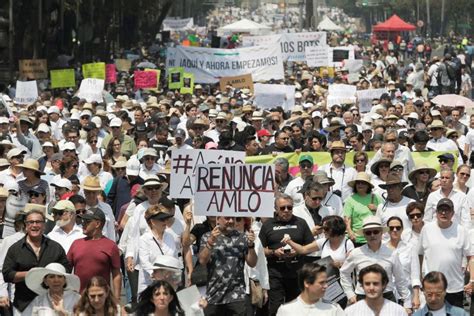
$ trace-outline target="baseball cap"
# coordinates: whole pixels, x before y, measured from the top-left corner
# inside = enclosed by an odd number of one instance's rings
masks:
[[[122,125],[122,120],[120,118],[114,117],[116,118],[113,118],[110,122],[109,126],[112,127],[121,127]]]
[[[71,181],[65,178],[60,178],[62,179],[57,180],[53,183],[51,183],[51,186],[56,187],[63,188],[67,188],[68,190],[72,190],[72,185]]]
[[[102,160],[101,156],[97,154],[93,154],[83,161],[84,163],[88,165],[89,164],[98,164],[102,165]]]
[[[60,111],[58,106],[51,106],[47,111],[48,114],[54,114],[52,113],[60,114]]]
[[[97,208],[91,208],[84,214],[77,215],[82,219],[85,220],[98,220],[102,222],[105,222],[106,220],[104,212],[101,209]]]
[[[299,159],[299,163],[302,163],[304,161],[309,161],[312,165],[314,162],[313,157],[311,155],[305,154],[303,155],[301,155]]]
[[[442,198],[439,202],[438,201],[437,208],[440,208],[442,206],[448,206],[452,211],[454,208],[453,202],[450,199],[446,198]]]
[[[7,156],[8,161],[14,157],[18,156],[22,154],[26,154],[26,151],[19,148],[12,148],[12,149],[8,151]]]
[[[174,135],[175,138],[185,138],[186,136],[186,134],[184,130],[182,129],[177,129]]]
[[[269,136],[270,138],[271,134],[268,130],[264,129],[261,130],[257,132],[257,137],[260,138],[264,136]]]
[[[449,153],[443,153],[445,154],[438,155],[437,158],[439,159],[443,159],[455,161],[455,158],[453,154]]]
[[[75,207],[73,203],[71,201],[67,200],[60,200],[51,208],[54,210],[60,210],[75,211]]]

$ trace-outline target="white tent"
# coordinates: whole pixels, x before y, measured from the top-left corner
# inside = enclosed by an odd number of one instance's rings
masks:
[[[218,36],[229,35],[233,33],[247,33],[251,35],[265,35],[271,33],[271,28],[267,26],[259,24],[250,20],[246,19],[241,20],[236,22],[222,27],[217,30]]]
[[[329,17],[325,16],[322,21],[318,24],[317,28],[318,30],[333,31],[343,31],[343,28],[335,24]]]

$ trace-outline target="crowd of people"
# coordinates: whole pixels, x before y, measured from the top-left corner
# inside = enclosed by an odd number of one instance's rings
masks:
[[[38,101],[27,105],[14,102],[15,86],[5,87],[1,98],[3,105],[0,115],[0,267],[0,314],[5,315],[249,315],[463,315],[473,293],[474,265],[470,258],[474,253],[474,193],[471,175],[474,164],[474,117],[472,104],[460,96],[470,97],[472,57],[465,49],[469,42],[446,47],[444,57],[407,53],[401,44],[366,47],[345,37],[343,44],[357,46],[357,55],[367,61],[354,85],[360,90],[380,88],[387,92],[372,100],[369,110],[363,112],[357,103],[327,105],[328,87],[333,84],[348,84],[348,69],[339,67],[331,75],[327,69],[310,68],[304,63],[293,63],[287,68],[284,83],[296,86],[294,107],[261,108],[249,89],[196,84],[192,95],[167,89],[164,75],[159,90],[134,89],[129,73],[120,73],[118,84],[105,86],[113,100],[92,103],[73,95],[75,90],[40,89]],[[194,200],[170,198],[171,158],[175,149],[244,151],[247,157],[269,155],[275,168],[274,218],[196,216]],[[180,291],[188,291],[193,284],[199,297],[191,304],[184,304]],[[144,49],[139,60],[162,64]],[[450,93],[455,101],[433,102],[434,97]],[[292,165],[284,153],[297,153],[297,163]]]

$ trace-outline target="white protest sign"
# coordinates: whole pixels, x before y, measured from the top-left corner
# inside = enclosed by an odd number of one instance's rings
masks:
[[[245,159],[245,152],[235,151],[214,150],[192,149],[176,149],[171,152],[170,197],[175,198],[193,198],[195,191],[195,178],[196,166],[199,164],[221,164],[230,163],[235,164],[240,163],[244,163]]]
[[[17,81],[16,84],[15,102],[19,104],[31,104],[35,102],[38,98],[38,89],[36,80],[32,80],[34,81]]]
[[[194,74],[196,83],[217,83],[221,77],[230,77],[242,75],[250,73],[254,81],[267,80],[273,79],[278,80],[284,79],[284,75],[283,62],[280,51],[279,46],[275,44],[270,46],[261,46],[233,49],[220,49],[197,47],[187,47],[181,46],[167,49],[167,69],[173,67],[183,67],[186,72]]]
[[[371,108],[372,104],[372,100],[376,98],[379,99],[382,94],[386,92],[386,90],[382,88],[383,89],[377,89],[359,90],[356,92],[357,98],[359,102],[359,108],[362,113],[369,112]]]
[[[102,92],[104,88],[104,80],[102,79],[88,78],[81,80],[81,84],[79,90],[78,97],[81,98],[86,99],[88,103],[89,102],[103,102],[103,96]]]
[[[329,58],[330,66],[335,67],[341,67],[344,60],[351,60],[355,59],[355,56],[354,47],[348,46],[343,46],[341,47],[330,47],[329,50]]]
[[[342,84],[333,84],[328,87],[327,107],[329,107],[335,104],[354,104],[356,101],[355,93],[356,95],[356,86],[352,85]]]
[[[359,77],[360,77],[359,73],[349,73],[347,76],[347,80],[349,84],[355,83],[359,81]]]
[[[273,217],[274,213],[274,194],[275,174],[274,165],[268,164],[206,164],[197,166],[196,177],[195,210],[195,215],[214,216],[253,217]]]
[[[359,73],[363,66],[363,60],[361,59],[357,59],[349,60],[351,59],[347,59],[343,61],[344,68],[345,67],[348,71],[350,73]]]
[[[290,110],[294,107],[295,103],[295,85],[265,84],[256,83],[258,84],[254,84],[254,91],[255,99],[254,104],[261,108],[273,108],[277,106],[282,106],[284,110]]]
[[[305,52],[306,54],[306,62],[309,67],[325,67],[329,65],[329,47],[327,46],[317,46],[313,47],[307,47]]]
[[[280,47],[283,59],[286,61],[305,61],[306,58],[305,53],[305,49],[309,47],[326,46],[326,32],[303,32],[299,33],[285,33],[276,35],[258,36],[245,36],[242,40],[244,47],[253,46],[271,45],[277,42]]]
[[[177,19],[172,18],[168,18],[163,21],[163,30],[166,31],[180,31],[192,29],[194,25],[193,18]]]

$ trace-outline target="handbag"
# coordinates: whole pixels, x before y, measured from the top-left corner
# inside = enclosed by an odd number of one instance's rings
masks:
[[[207,283],[208,275],[207,266],[208,265],[204,266],[199,263],[197,263],[193,270],[191,274],[191,282],[193,285],[200,286],[205,286]]]
[[[249,279],[250,290],[251,300],[251,304],[259,308],[262,308],[264,299],[263,293],[263,289],[258,281],[252,280],[254,279]]]

